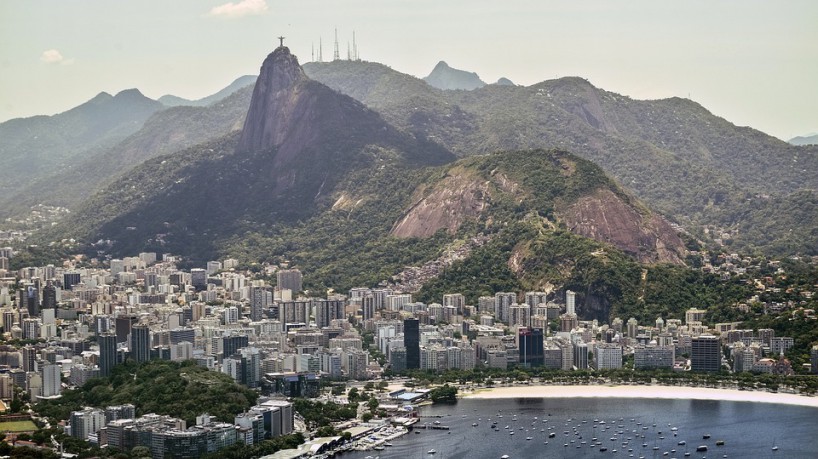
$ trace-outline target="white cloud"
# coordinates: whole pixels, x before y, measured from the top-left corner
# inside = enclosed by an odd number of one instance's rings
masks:
[[[40,58],[41,61],[50,64],[63,62],[64,58],[58,50],[54,49],[50,49],[43,52]]]
[[[50,64],[70,65],[74,63],[74,59],[65,59],[62,55],[58,50],[54,49],[50,49],[45,51],[41,54],[40,59],[43,63]]]
[[[268,7],[265,0],[242,0],[242,1],[235,3],[230,2],[219,6],[213,7],[207,15],[215,17],[237,18],[250,15],[257,15],[264,14],[268,9]]]

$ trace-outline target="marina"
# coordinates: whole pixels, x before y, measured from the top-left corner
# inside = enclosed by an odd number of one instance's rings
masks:
[[[818,427],[816,408],[782,405],[776,410],[769,410],[769,405],[749,402],[725,402],[706,400],[584,399],[524,399],[474,400],[464,399],[455,405],[423,407],[422,415],[442,414],[450,431],[416,430],[423,434],[404,436],[394,441],[394,446],[378,452],[379,459],[394,458],[430,457],[429,450],[435,449],[434,458],[502,458],[557,457],[571,459],[590,457],[611,457],[651,459],[662,458],[739,457],[812,459],[818,448],[818,441],[812,434]],[[344,453],[338,457],[353,459],[366,459],[362,453]],[[744,419],[740,425],[736,425],[735,418]],[[471,426],[479,418],[478,427]]]

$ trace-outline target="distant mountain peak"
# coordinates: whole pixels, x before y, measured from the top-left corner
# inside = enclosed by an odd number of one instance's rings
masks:
[[[450,67],[446,62],[441,60],[424,80],[429,84],[434,87],[445,90],[471,90],[483,87],[487,84],[482,81],[476,73],[457,69]]]

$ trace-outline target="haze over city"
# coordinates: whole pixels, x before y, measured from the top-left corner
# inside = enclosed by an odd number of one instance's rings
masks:
[[[102,91],[113,93],[135,87],[153,99],[168,94],[194,99],[214,93],[242,74],[257,74],[259,61],[276,46],[278,34],[303,63],[318,57],[319,38],[323,43],[323,60],[332,59],[334,31],[337,27],[341,59],[345,58],[355,30],[360,57],[418,77],[426,76],[440,59],[459,69],[476,72],[487,83],[504,76],[523,86],[562,76],[581,76],[603,89],[641,99],[688,97],[737,125],[747,125],[783,139],[818,131],[818,94],[813,85],[818,79],[818,5],[805,0],[780,3],[756,1],[660,3],[647,1],[613,2],[527,1],[508,3],[486,1],[406,2],[240,0],[111,3],[96,0],[81,2],[36,2],[13,0],[0,3],[0,120],[58,113],[80,104]]]

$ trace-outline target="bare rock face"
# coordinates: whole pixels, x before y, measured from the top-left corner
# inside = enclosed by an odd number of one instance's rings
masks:
[[[431,236],[441,229],[445,229],[450,233],[455,233],[460,226],[466,219],[478,217],[488,206],[489,197],[488,184],[469,174],[449,175],[435,185],[429,193],[422,191],[417,192],[412,204],[402,218],[397,221],[390,232],[394,236],[405,238],[412,237],[427,237]]]
[[[293,89],[299,84],[308,80],[296,57],[290,53],[289,47],[280,46],[267,56],[262,65],[254,90],[250,106],[239,142],[238,149],[242,151],[259,151],[279,146],[285,139],[289,127],[293,121],[290,116],[296,98],[293,93]]]
[[[559,212],[561,218],[572,232],[593,239],[611,244],[644,263],[664,262],[678,264],[683,264],[685,248],[683,243],[676,232],[667,221],[655,214],[643,214],[609,190],[599,190],[592,195],[583,197]]]

